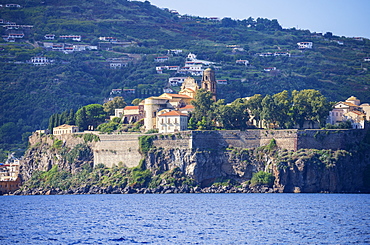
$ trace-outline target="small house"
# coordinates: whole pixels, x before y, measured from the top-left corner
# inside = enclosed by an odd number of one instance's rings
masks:
[[[60,135],[67,134],[71,134],[79,132],[79,128],[77,126],[64,124],[57,127],[53,128],[53,135]]]

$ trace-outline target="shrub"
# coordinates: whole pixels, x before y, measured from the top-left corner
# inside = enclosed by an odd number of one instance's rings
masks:
[[[91,133],[87,133],[89,134],[85,134],[84,133],[83,138],[85,142],[86,143],[94,141],[96,142],[100,141],[100,140],[99,136]]]
[[[156,137],[156,135],[144,135],[139,137],[139,149],[142,154],[147,154],[152,147],[153,145],[153,139],[157,138]]]
[[[272,186],[272,185],[274,181],[274,177],[271,173],[263,172],[265,171],[260,171],[256,173],[252,176],[251,183],[253,186],[260,185],[265,185]]]

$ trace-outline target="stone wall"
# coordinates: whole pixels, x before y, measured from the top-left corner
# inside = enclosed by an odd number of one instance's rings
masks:
[[[341,130],[336,129],[334,130],[310,130],[298,131],[298,149],[306,148],[307,149],[331,149],[335,150],[340,149],[349,149],[359,144],[364,138],[366,134],[367,130],[363,129]]]
[[[154,146],[166,149],[189,149],[212,150],[222,150],[230,147],[247,148],[254,148],[266,145],[274,138],[278,147],[281,148],[295,151],[302,148],[323,149],[348,149],[362,141],[366,133],[366,130],[313,130],[309,129],[305,130],[288,129],[286,130],[254,130],[240,131],[236,130],[204,131],[189,131],[163,136],[158,135],[158,139],[153,142]]]
[[[121,162],[124,166],[129,167],[134,167],[138,165],[140,160],[142,157],[139,151],[139,142],[138,137],[142,135],[138,134],[121,134],[117,135],[99,134],[100,141],[96,143],[92,148],[94,153],[94,165],[101,163],[108,167],[112,167],[113,165],[117,165]]]
[[[186,149],[211,151],[216,150],[224,150],[231,147],[242,148],[255,148],[269,144],[271,139],[275,139],[278,147],[281,148],[295,151],[302,148],[323,149],[348,149],[354,145],[358,144],[365,136],[365,130],[304,130],[291,129],[287,130],[249,130],[245,131],[231,130],[209,131],[185,131],[173,134],[164,135],[158,134],[157,137],[153,142],[154,147],[166,149]],[[129,134],[111,135],[99,134],[100,141],[92,145],[94,153],[94,165],[101,163],[109,167],[121,163],[128,167],[133,167],[138,165],[141,158],[139,151],[139,137],[143,134]]]

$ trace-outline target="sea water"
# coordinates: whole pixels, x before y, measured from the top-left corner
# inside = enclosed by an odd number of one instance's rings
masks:
[[[75,195],[53,196],[0,196],[0,244],[149,244],[366,244],[370,243],[370,195],[366,194],[155,194],[149,195],[135,194],[131,195]]]

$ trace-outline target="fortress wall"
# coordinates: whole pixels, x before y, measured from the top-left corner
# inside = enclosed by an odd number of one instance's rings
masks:
[[[114,165],[118,165],[121,161],[125,167],[133,167],[138,166],[139,162],[142,157],[139,151],[139,142],[138,137],[142,135],[136,134],[128,134],[112,135],[108,135],[100,134],[100,141],[95,143],[93,147],[94,155],[94,165],[101,163],[108,167],[112,167]]]
[[[153,146],[158,147],[156,148],[173,149],[190,149],[192,144],[191,145],[192,137],[191,139],[191,134],[187,135],[184,135],[180,137],[177,135],[165,135],[162,137],[160,137],[160,134],[156,140],[153,140]]]
[[[153,145],[158,148],[171,149],[181,149],[220,150],[222,151],[229,147],[254,148],[270,144],[271,139],[275,139],[278,147],[295,151],[302,148],[323,149],[347,149],[352,146],[357,144],[365,138],[366,130],[303,130],[289,129],[287,130],[252,130],[242,131],[232,130],[210,131],[185,131],[173,134],[164,135],[158,134],[157,139],[153,140]],[[144,134],[123,134],[121,135],[99,135],[101,141],[95,143],[93,147],[94,153],[94,164],[102,163],[107,166],[110,167],[121,162],[128,167],[133,167],[138,165],[142,156],[139,152],[139,142],[138,137]]]
[[[323,149],[348,149],[355,145],[359,144],[364,138],[366,134],[366,130],[362,129],[358,129],[348,130],[345,129],[341,130],[335,129],[333,130],[308,130],[298,131],[298,149],[304,148]]]
[[[260,146],[260,130],[252,130],[244,131],[232,130],[228,130],[226,131],[219,131],[219,133],[226,144],[226,147],[230,147],[249,148],[255,148]]]
[[[297,141],[298,139],[297,134],[298,130],[296,129],[291,129],[287,130],[259,130],[261,134],[260,135],[261,140],[260,141],[260,146],[268,145],[270,143],[271,139],[275,139],[277,146],[282,149],[293,150],[297,150]]]

